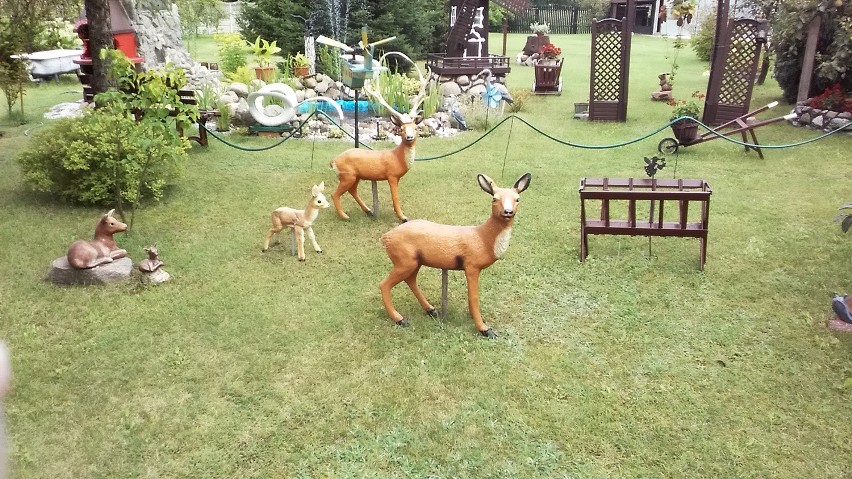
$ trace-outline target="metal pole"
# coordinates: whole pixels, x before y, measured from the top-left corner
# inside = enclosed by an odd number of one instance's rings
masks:
[[[441,315],[441,319],[447,319],[448,295],[448,270],[442,268],[442,292]]]

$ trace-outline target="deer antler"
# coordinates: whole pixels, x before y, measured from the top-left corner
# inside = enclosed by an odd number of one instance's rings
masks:
[[[415,114],[425,99],[426,95],[426,89],[428,85],[428,80],[423,75],[417,64],[406,55],[400,52],[388,52],[380,57],[379,62],[382,65],[387,56],[394,55],[401,57],[413,65],[420,79],[420,87],[417,95],[411,101],[411,114]],[[396,116],[400,117],[401,113],[397,111],[388,104],[382,96],[380,92],[379,77],[373,80],[376,84],[376,90],[369,88],[366,83],[363,90],[376,99],[379,103],[390,111]]]

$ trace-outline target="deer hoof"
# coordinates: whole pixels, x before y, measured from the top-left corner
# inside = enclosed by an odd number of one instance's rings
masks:
[[[317,250],[316,253],[320,254],[324,251],[321,250]]]
[[[398,321],[395,321],[395,324],[401,327],[405,328],[409,326],[409,322],[404,318]]]
[[[299,258],[298,260],[301,262],[305,262],[307,260],[304,258]]]
[[[431,317],[437,319],[439,315],[435,307],[431,309],[426,311],[426,314]]]
[[[371,210],[364,210],[365,214],[369,217],[375,217],[375,215],[373,211]]]
[[[493,329],[489,328],[484,331],[480,331],[480,334],[484,337],[488,338],[489,339],[496,339],[497,336]]]

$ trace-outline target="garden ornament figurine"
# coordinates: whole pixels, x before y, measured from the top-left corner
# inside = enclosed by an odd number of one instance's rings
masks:
[[[304,210],[298,210],[287,207],[281,207],[273,211],[271,216],[273,227],[269,229],[265,238],[262,251],[267,251],[271,239],[277,234],[277,242],[280,242],[280,231],[285,227],[291,227],[295,234],[299,261],[305,261],[304,244],[304,234],[307,230],[308,237],[317,253],[322,253],[322,249],[317,242],[312,226],[318,216],[320,209],[326,208],[330,206],[324,194],[324,182],[312,187],[310,198]]]
[[[164,264],[160,259],[156,244],[143,249],[148,254],[148,258],[141,261],[137,266],[141,273],[141,282],[148,284],[159,284],[168,281],[171,275],[162,268]]]
[[[506,86],[495,81],[496,79],[491,70],[486,68],[481,71],[476,77],[485,76],[485,88],[484,97],[486,108],[496,108],[500,106],[506,107],[504,103],[512,104],[514,101]]]
[[[96,226],[93,240],[77,240],[70,245],[67,254],[68,263],[75,269],[89,269],[127,256],[126,250],[118,248],[113,238],[113,234],[126,231],[127,225],[113,218],[114,208],[101,217]]]
[[[509,246],[514,218],[517,213],[520,194],[528,188],[532,174],[526,173],[517,180],[512,188],[500,188],[488,177],[483,174],[477,176],[480,188],[492,197],[491,206],[491,216],[480,226],[459,226],[438,224],[423,220],[416,220],[399,225],[382,236],[381,240],[394,266],[386,279],[380,283],[383,302],[389,316],[398,325],[407,327],[408,321],[392,306],[391,289],[401,281],[405,281],[426,313],[437,318],[437,311],[426,299],[417,285],[417,275],[421,266],[450,270],[464,270],[467,282],[469,310],[476,328],[485,337],[492,338],[496,336],[492,329],[482,320],[479,305],[479,276],[481,271],[503,257]]]
[[[454,96],[451,98],[450,111],[452,116],[458,124],[458,129],[462,131],[468,130],[468,126],[464,117],[458,106],[458,98]]]
[[[835,292],[832,302],[832,308],[835,313],[840,320],[846,323],[852,324],[852,314],[849,310],[846,302],[847,294],[839,295]]]
[[[398,191],[399,180],[409,171],[414,162],[417,133],[417,125],[424,119],[420,113],[414,116],[408,113],[401,113],[396,110],[382,97],[377,78],[369,84],[364,84],[364,90],[391,113],[392,123],[400,129],[401,143],[393,150],[370,150],[358,148],[352,148],[345,151],[332,160],[330,165],[338,176],[339,184],[332,197],[338,216],[346,221],[349,217],[341,207],[340,198],[345,192],[349,192],[367,216],[373,214],[358,194],[358,185],[361,180],[388,181],[394,210],[398,218],[403,222],[408,221],[401,208]],[[425,98],[428,82],[421,74],[419,93],[411,101],[410,112],[417,112]]]
[[[138,267],[139,270],[145,273],[151,273],[159,269],[164,263],[160,260],[156,244],[143,249],[148,254],[148,258],[139,262]]]

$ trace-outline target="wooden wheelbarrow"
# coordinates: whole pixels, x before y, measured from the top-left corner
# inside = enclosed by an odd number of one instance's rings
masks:
[[[796,117],[795,113],[752,123],[747,123],[746,118],[760,113],[778,105],[777,100],[718,126],[714,129],[688,139],[679,140],[674,138],[664,138],[658,145],[658,152],[665,154],[675,154],[680,147],[686,147],[719,138],[731,136],[740,133],[743,143],[748,143],[747,133],[751,136],[752,143],[743,146],[746,152],[754,149],[762,160],[764,158],[754,131],[756,128]]]

